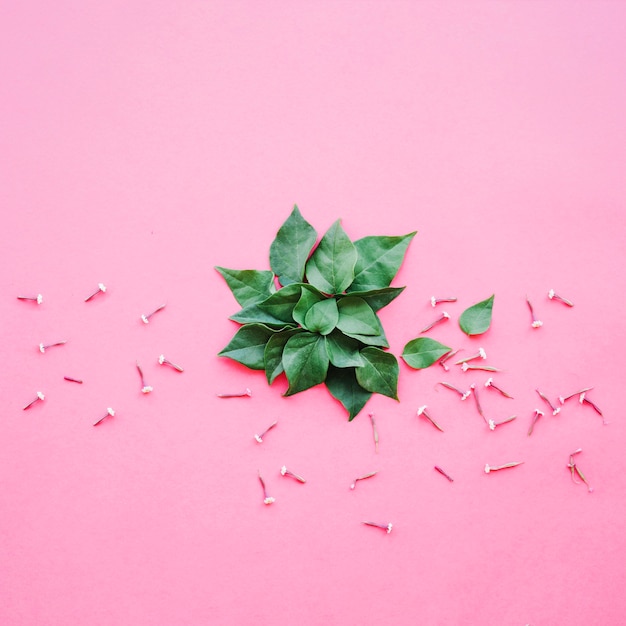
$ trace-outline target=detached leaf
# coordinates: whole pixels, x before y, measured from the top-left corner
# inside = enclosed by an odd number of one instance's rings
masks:
[[[336,301],[333,297],[314,304],[308,311],[305,318],[305,328],[312,332],[316,332],[322,335],[328,335],[331,331],[335,329],[338,319],[338,310]]]
[[[368,236],[353,242],[358,253],[358,258],[355,268],[355,278],[349,289],[350,292],[377,289],[389,286],[402,264],[407,247],[417,232],[415,231],[404,236]]]
[[[242,364],[251,369],[258,370],[264,369],[265,362],[264,357],[264,352],[266,344],[276,331],[262,324],[246,324],[240,328],[229,343],[218,355],[230,358]]]
[[[305,326],[305,317],[307,312],[313,305],[326,299],[326,297],[311,285],[303,284],[301,287],[301,296],[293,311],[293,320],[302,326]]]
[[[231,269],[215,266],[215,269],[222,275],[238,303],[243,307],[263,301],[274,292],[274,274],[270,271],[248,270],[239,270]]]
[[[382,326],[377,316],[364,299],[357,297],[350,296],[339,299],[337,304],[339,313],[339,318],[337,323],[337,327],[346,334],[351,335],[355,334],[364,335],[379,335],[382,331]]]
[[[361,350],[361,355],[364,361],[364,365],[356,369],[356,379],[361,386],[368,391],[382,394],[398,401],[397,388],[399,369],[398,363],[394,355],[375,347],[367,347]]]
[[[294,283],[302,283],[306,261],[317,239],[317,234],[315,230],[302,216],[297,206],[294,206],[293,211],[277,232],[276,237],[270,247],[270,266],[282,286]]]
[[[289,385],[285,395],[289,396],[319,384],[325,380],[329,364],[329,359],[325,346],[325,338],[321,335],[304,332],[289,338],[284,348],[282,360],[284,369]]]
[[[348,412],[349,421],[352,421],[365,405],[372,395],[372,393],[362,388],[356,380],[355,368],[345,368],[341,369],[330,366],[326,380],[326,386],[331,395],[341,403]]]
[[[495,294],[489,298],[474,305],[465,310],[461,315],[459,319],[460,328],[468,335],[477,335],[486,332],[490,326],[492,315],[492,311]]]
[[[435,340],[427,337],[421,337],[410,341],[405,346],[401,358],[411,367],[415,369],[421,369],[429,367],[445,354],[450,352],[451,348],[446,346]]]
[[[326,348],[331,364],[339,368],[356,367],[363,365],[363,359],[360,354],[361,344],[355,339],[349,337],[336,330],[326,336]]]
[[[243,309],[229,318],[232,320],[243,324],[250,323],[261,323],[272,326],[276,326],[293,325],[293,311],[300,297],[301,291],[301,284],[292,284],[288,286],[280,289],[260,303],[251,305]]]
[[[282,357],[284,348],[289,338],[296,334],[303,332],[301,329],[287,329],[273,334],[269,339],[264,350],[264,367],[268,384],[272,384],[277,377],[284,371],[282,363]]]
[[[332,295],[344,292],[350,285],[354,278],[354,269],[357,258],[357,252],[354,245],[340,225],[340,221],[338,219],[325,234],[306,265],[306,275],[308,282],[324,293]]]
[[[405,287],[385,287],[387,288],[363,291],[349,291],[349,296],[358,297],[362,298],[375,312],[386,306],[401,294]]]

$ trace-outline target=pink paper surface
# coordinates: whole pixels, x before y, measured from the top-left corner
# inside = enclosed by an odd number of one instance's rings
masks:
[[[623,381],[626,154],[625,3],[283,2],[69,1],[5,3],[0,21],[3,96],[0,100],[1,255],[0,624],[9,626],[247,624],[619,625],[624,623],[626,483]],[[484,346],[499,383],[515,400],[481,388],[484,411],[497,420],[515,414],[518,420],[490,432],[473,406],[436,382],[483,385],[488,373],[411,369],[400,363],[399,402],[375,395],[353,423],[322,387],[283,399],[284,378],[268,388],[263,374],[216,356],[238,327],[228,319],[239,307],[214,267],[269,269],[268,246],[295,203],[321,235],[338,217],[351,238],[418,231],[394,284],[407,290],[380,314],[394,355],[445,309],[452,318],[428,334],[468,355]],[[464,308],[495,293],[493,327],[482,337],[467,339],[456,324]],[[574,398],[556,417],[546,414],[526,436],[534,408],[547,409],[534,388],[555,399],[586,386],[609,424]],[[572,483],[567,465],[570,452],[579,448],[578,463],[596,491]],[[442,434],[415,413],[425,403],[445,430]],[[525,461],[516,469],[485,475],[483,465]],[[524,296],[528,295],[544,325],[533,331]],[[215,394],[248,388],[253,398],[222,400]],[[546,298],[551,287],[574,301],[574,309]],[[279,474],[282,464],[308,479],[304,486]],[[186,368],[183,374],[157,364],[160,353]],[[459,302],[431,309],[432,296],[456,296]],[[381,448],[375,453],[369,412],[375,413]],[[155,392],[142,395],[136,360]],[[391,533],[361,525],[365,519],[394,525]],[[259,470],[276,504],[264,507]],[[252,437],[277,419],[278,424],[259,445]],[[377,475],[349,490],[354,477],[377,470]],[[15,298],[39,293],[45,298],[41,306]],[[167,304],[146,326],[139,316]],[[83,302],[102,280],[108,291]],[[38,344],[67,341],[41,355]],[[23,412],[40,389],[46,400]],[[455,478],[452,484],[432,468],[438,464]],[[93,428],[111,406],[117,414]]]

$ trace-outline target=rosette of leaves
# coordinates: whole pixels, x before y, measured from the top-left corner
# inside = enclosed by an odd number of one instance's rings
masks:
[[[238,270],[216,267],[242,308],[229,318],[242,325],[227,346],[218,353],[255,370],[264,370],[270,386],[283,372],[289,385],[284,395],[289,396],[324,383],[331,395],[342,404],[351,420],[359,413],[374,392],[397,400],[398,364],[396,357],[386,350],[389,346],[378,313],[405,289],[389,286],[400,267],[415,232],[402,236],[369,236],[352,242],[337,220],[318,242],[318,233],[302,216],[297,205],[280,228],[270,247],[269,260],[271,270]]]

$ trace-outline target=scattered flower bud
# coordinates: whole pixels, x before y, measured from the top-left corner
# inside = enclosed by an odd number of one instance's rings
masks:
[[[524,463],[525,462],[512,462],[514,463],[509,463],[498,466],[491,466],[488,464],[485,465],[484,472],[487,474],[494,471],[498,471],[504,469],[515,467]]]
[[[42,391],[38,391],[37,390],[35,399],[30,402],[29,404],[24,407],[23,406],[23,410],[26,410],[30,408],[36,403],[45,400],[45,396]]]
[[[538,328],[542,326],[543,322],[537,319],[534,313],[533,307],[530,301],[526,295],[527,306],[528,305],[531,314],[532,322],[531,324],[532,328]]]
[[[107,418],[115,416],[115,412],[113,408],[109,407],[106,414],[96,422],[92,426],[96,426],[98,425]]]
[[[151,317],[158,312],[164,309],[166,305],[164,304],[156,308],[155,310],[148,314],[143,314],[141,315],[141,319],[144,324],[148,324]]]
[[[278,422],[276,420],[275,422],[271,424],[268,428],[259,435],[260,434],[255,434],[254,437],[258,444],[263,442],[263,437],[272,429],[276,426]]]
[[[460,360],[454,364],[459,365],[479,358],[483,359],[483,360],[487,358],[487,355],[485,350],[481,347],[478,352],[476,354]]]
[[[555,293],[554,289],[550,289],[548,293],[548,296],[550,300],[557,300],[570,307],[573,307],[574,305],[570,300],[566,299]]]
[[[441,316],[421,330],[420,334],[424,333],[430,330],[437,325],[441,323],[450,319],[450,317],[448,313],[444,311],[441,315]]]
[[[182,367],[172,362],[165,358],[166,357],[162,354],[161,354],[158,359],[159,364],[162,365],[167,365],[179,372],[183,372],[184,371]]]
[[[275,498],[268,495],[265,483],[259,471],[258,473],[258,477],[263,489],[264,503],[266,505],[270,505],[274,503],[275,502]]]
[[[430,421],[439,431],[444,432],[440,425],[430,416],[426,410],[427,409],[427,405],[422,405],[424,406],[419,407],[417,411],[417,416],[422,416],[422,415]]]
[[[441,303],[456,302],[457,298],[456,297],[446,298],[436,298],[435,296],[431,296],[431,297],[430,301],[433,308],[437,306],[437,304]]]
[[[555,416],[560,412],[561,408],[559,407],[555,407],[547,397],[538,389],[535,390],[542,399],[549,407],[552,411],[553,416]]]
[[[43,296],[40,294],[36,295],[38,296],[17,296],[18,301],[19,300],[26,301],[32,301],[36,303],[38,305],[42,304],[43,300]]]
[[[250,389],[246,388],[243,392],[239,392],[223,393],[217,394],[217,397],[222,398],[232,398],[247,397],[251,397],[252,393]]]
[[[544,416],[544,413],[538,409],[535,409],[533,415],[533,416],[529,430],[527,434],[529,436],[531,436],[535,425],[538,419],[542,416]]]
[[[85,299],[85,303],[89,301],[97,295],[101,293],[105,293],[107,289],[105,285],[102,283],[98,283],[98,289],[90,295]]]
[[[493,383],[493,378],[491,377],[485,382],[484,386],[488,388],[492,388],[497,391],[503,396],[512,399],[514,398]]]
[[[52,347],[60,346],[65,344],[68,342],[66,341],[59,341],[61,342],[56,342],[51,344],[45,345],[42,343],[39,344],[39,351],[44,354],[46,350]]]
[[[361,480],[365,480],[370,478],[374,476],[379,472],[375,471],[373,472],[372,472],[356,478],[352,484],[350,485],[350,489],[354,490],[356,486],[356,483]]]
[[[305,483],[306,481],[305,479],[298,475],[288,470],[286,466],[282,466],[281,470],[280,471],[282,476],[289,476],[293,478],[301,483]]]
[[[449,482],[453,482],[454,479],[441,468],[438,466],[434,466],[434,469],[446,478]]]

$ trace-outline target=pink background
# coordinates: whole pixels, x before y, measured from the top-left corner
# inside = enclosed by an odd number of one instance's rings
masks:
[[[623,381],[626,156],[624,2],[471,3],[75,1],[2,3],[0,14],[1,255],[0,625],[360,624],[611,625],[624,623],[626,483]],[[484,410],[496,419],[517,413],[518,420],[490,433],[473,407],[434,383],[483,384],[488,374],[401,369],[398,402],[376,395],[352,424],[323,387],[283,399],[284,379],[269,389],[263,375],[216,356],[237,328],[227,317],[239,308],[214,266],[267,269],[269,244],[295,202],[321,235],[338,217],[351,237],[419,231],[394,284],[408,287],[381,315],[394,355],[441,311],[429,307],[430,295],[455,295],[460,302],[445,307],[453,319],[429,334],[469,354],[483,345],[512,401],[483,389]],[[546,416],[526,435],[534,407],[545,409],[534,387],[554,398],[588,385],[610,424],[574,400],[556,417]],[[468,340],[456,325],[461,310],[495,292],[494,323],[485,336]],[[596,492],[570,481],[567,455],[580,446],[579,463]],[[484,475],[484,463],[526,462],[509,472]],[[442,435],[415,413],[424,403],[445,429]],[[545,326],[532,331],[524,295],[528,294]],[[264,507],[256,470],[261,470],[276,504]],[[253,389],[252,399],[219,400],[216,392]],[[142,396],[134,361],[142,363],[153,394]],[[160,352],[186,367],[182,375],[156,364]],[[551,286],[576,303],[573,310],[546,298]],[[368,412],[376,413],[381,449],[375,454]],[[283,464],[308,479],[304,486],[279,475]],[[391,534],[361,525],[365,519],[395,524]],[[138,318],[164,302],[168,306],[145,327]],[[276,419],[279,423],[260,446],[252,437]],[[36,345],[62,339],[69,343],[41,355]],[[15,298],[41,292],[46,300],[40,307]],[[379,475],[349,490],[354,477],[375,470]],[[38,389],[46,393],[46,401],[23,411]],[[84,304],[100,280],[109,291]],[[437,463],[456,478],[451,484],[432,469]],[[109,405],[116,417],[92,428]],[[62,380],[67,375],[85,379],[82,387]]]

